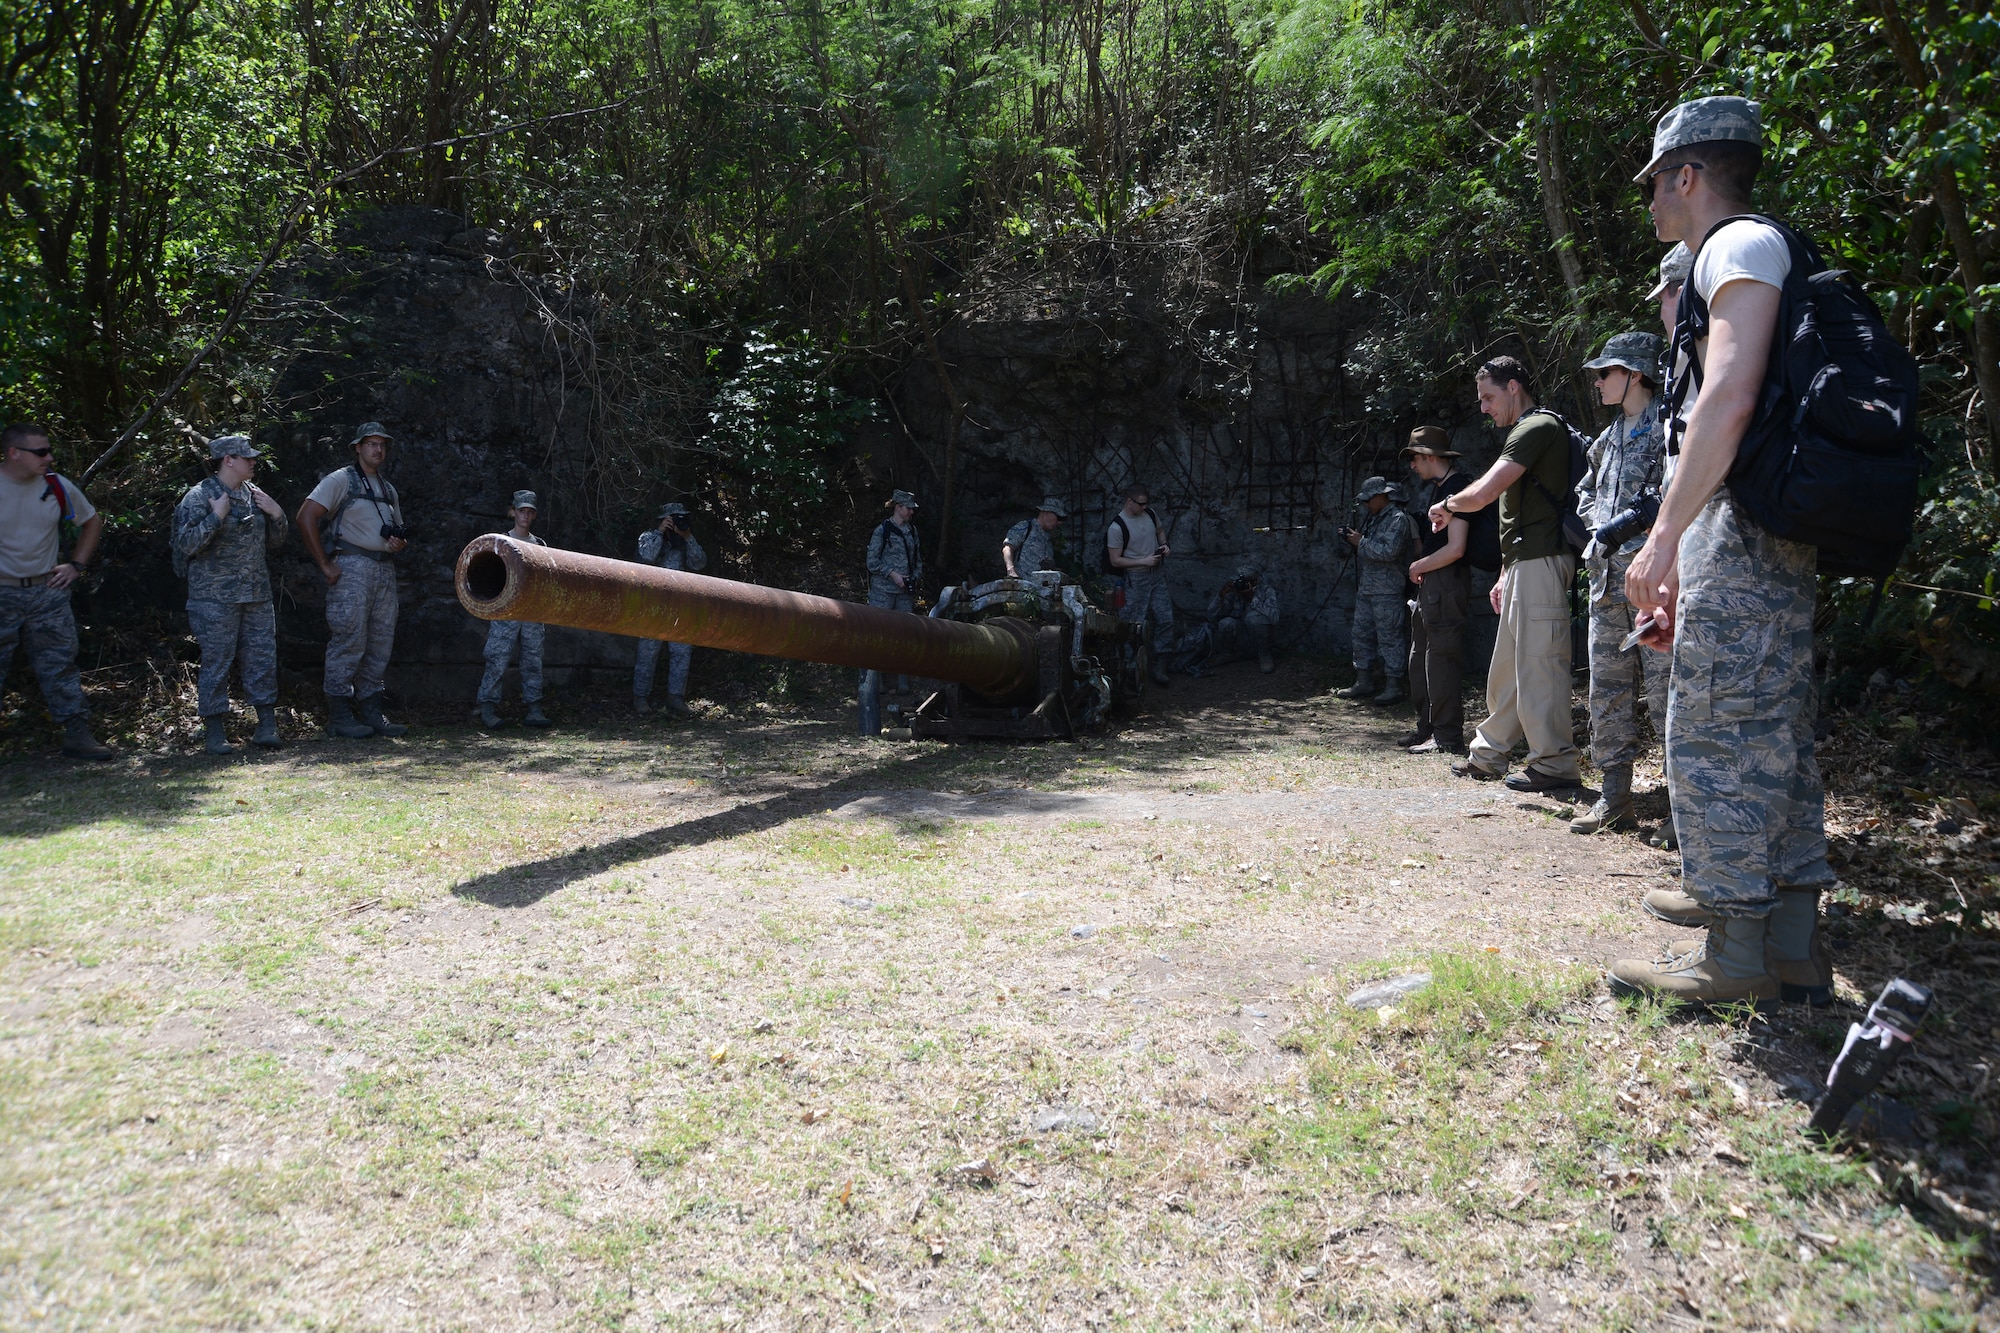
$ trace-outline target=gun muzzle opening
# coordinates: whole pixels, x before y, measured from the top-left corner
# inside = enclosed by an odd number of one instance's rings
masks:
[[[469,599],[483,606],[502,602],[509,586],[510,570],[504,557],[494,548],[471,551],[466,561],[462,585]]]

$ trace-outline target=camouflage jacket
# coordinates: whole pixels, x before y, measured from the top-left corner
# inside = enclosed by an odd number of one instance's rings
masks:
[[[1056,568],[1055,534],[1042,529],[1036,518],[1021,520],[1008,531],[1003,544],[1015,550],[1015,568],[1023,575],[1042,570]]]
[[[692,534],[681,534],[678,540],[670,541],[656,529],[649,529],[638,538],[638,557],[641,562],[667,569],[685,572],[698,572],[706,567],[706,552]]]
[[[1360,559],[1359,594],[1401,594],[1406,589],[1408,565],[1414,561],[1419,543],[1414,519],[1404,510],[1391,502],[1375,515],[1362,518],[1362,540],[1355,552]]]
[[[185,564],[189,600],[234,604],[262,602],[272,598],[266,551],[278,549],[288,536],[288,523],[282,513],[275,519],[264,514],[245,491],[231,494],[212,475],[188,490],[176,508],[171,544]],[[232,501],[226,517],[218,518],[209,505],[224,494]]]
[[[1628,430],[1623,416],[1613,422],[1597,437],[1588,450],[1589,467],[1577,488],[1578,511],[1585,524],[1595,530],[1635,503],[1643,491],[1660,491],[1664,488],[1665,435],[1660,418],[1660,401],[1656,396]],[[1644,532],[1628,540],[1617,552],[1596,556],[1590,563],[1591,600],[1623,599],[1623,570],[1644,543]]]
[[[876,527],[870,537],[867,552],[867,569],[870,575],[871,591],[899,592],[890,573],[901,573],[908,579],[910,586],[906,591],[914,594],[923,574],[923,564],[919,540],[913,524],[900,527],[891,519],[883,519]]]
[[[1247,601],[1236,588],[1233,582],[1217,592],[1211,600],[1208,614],[1211,621],[1226,619],[1239,619],[1251,624],[1271,626],[1279,620],[1279,605],[1275,590],[1267,580],[1260,579]]]

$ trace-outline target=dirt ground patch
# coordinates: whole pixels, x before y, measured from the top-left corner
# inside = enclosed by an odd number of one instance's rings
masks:
[[[1597,980],[1605,962],[1674,937],[1633,905],[1677,865],[1635,838],[1574,838],[1564,803],[1451,779],[1443,762],[1390,748],[1401,721],[1331,701],[1315,664],[1182,682],[1111,737],[1078,745],[952,747],[858,740],[842,711],[705,704],[691,725],[570,719],[547,738],[433,727],[392,745],[303,741],[272,757],[140,756],[89,769],[22,760],[0,767],[0,1325],[62,1327],[1787,1327],[1990,1326],[1995,938],[1978,912],[1949,922],[1898,897],[1876,858],[1890,841],[1975,896],[1994,887],[1985,788],[1923,825],[1850,781],[1835,802],[1851,886],[1833,923],[1843,1002],[1832,1011],[1706,1023],[1610,1004]],[[1858,1003],[1898,969],[1939,986],[1937,1031],[1893,1087],[1896,1137],[1831,1151],[1804,1144],[1796,1086],[1819,1075]],[[1361,982],[1425,969],[1433,987],[1384,1015],[1341,1002]]]

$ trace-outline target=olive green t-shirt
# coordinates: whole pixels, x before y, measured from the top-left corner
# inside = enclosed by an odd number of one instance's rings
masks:
[[[1550,495],[1560,500],[1569,487],[1569,438],[1567,429],[1556,417],[1537,410],[1524,416],[1508,434],[1499,458],[1521,465],[1527,473],[1502,493],[1499,503],[1499,532],[1503,566],[1554,555],[1566,549],[1561,539],[1559,511],[1527,479],[1537,477]]]

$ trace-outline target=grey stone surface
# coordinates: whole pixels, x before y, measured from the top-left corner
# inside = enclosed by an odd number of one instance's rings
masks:
[[[1091,1133],[1097,1131],[1100,1125],[1099,1117],[1090,1111],[1059,1104],[1038,1109],[1033,1116],[1032,1123],[1036,1133],[1065,1132]]]
[[[1097,932],[1097,927],[1088,923],[1071,927],[1068,934],[1073,938],[1082,940],[1091,938]]]
[[[1398,1005],[1410,996],[1427,988],[1433,980],[1429,972],[1418,972],[1361,987],[1347,995],[1346,1002],[1349,1006],[1361,1009],[1376,1009]]]

